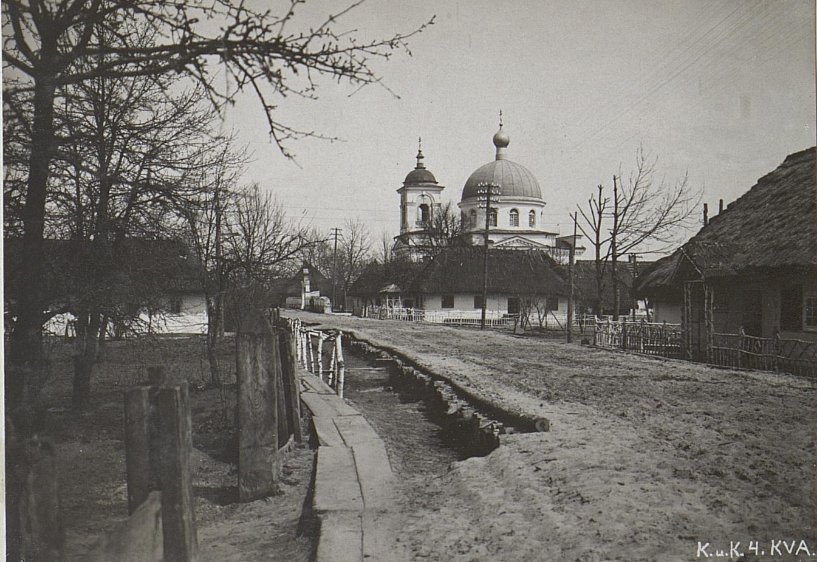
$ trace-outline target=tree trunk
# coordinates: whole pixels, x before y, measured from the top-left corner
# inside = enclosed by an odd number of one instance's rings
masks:
[[[43,312],[45,307],[44,250],[44,226],[46,195],[49,170],[55,149],[54,140],[53,109],[56,79],[54,74],[46,72],[36,77],[34,83],[34,110],[29,161],[29,172],[23,219],[24,228],[20,286],[24,288],[17,297],[17,317],[10,337],[9,362],[11,368],[6,370],[6,386],[7,406],[20,406],[26,397],[26,372],[43,369],[42,338]],[[55,45],[43,45],[44,52],[55,49]],[[48,61],[48,53],[43,53],[43,59]]]
[[[78,348],[74,358],[73,394],[72,399],[74,410],[83,411],[87,408],[90,396],[90,387],[93,369],[97,361],[98,353],[98,340],[100,332],[101,316],[98,312],[93,311],[80,316],[77,323],[78,327]]]

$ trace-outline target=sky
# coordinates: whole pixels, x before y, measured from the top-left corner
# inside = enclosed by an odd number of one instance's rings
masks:
[[[815,145],[815,5],[813,0],[433,0],[368,0],[338,21],[338,27],[368,39],[408,31],[434,17],[434,24],[410,41],[411,56],[398,51],[389,61],[372,63],[386,87],[374,85],[363,88],[320,79],[317,101],[291,97],[279,100],[278,118],[287,124],[341,140],[302,139],[287,145],[295,160],[288,160],[270,143],[260,106],[248,95],[224,114],[223,128],[235,131],[254,157],[243,179],[272,192],[291,218],[327,231],[355,218],[366,223],[374,239],[399,233],[399,186],[414,165],[420,136],[427,166],[445,188],[442,199],[457,203],[470,172],[495,158],[492,138],[502,109],[505,130],[511,136],[508,158],[529,168],[539,181],[547,206],[545,227],[565,235],[571,232],[570,214],[589,197],[599,183],[612,184],[612,174],[629,174],[640,146],[656,160],[657,177],[672,185],[687,174],[693,187],[701,190],[713,216],[720,198],[729,204],[782,162],[788,154]],[[304,26],[338,9],[338,2],[308,1],[296,20]]]

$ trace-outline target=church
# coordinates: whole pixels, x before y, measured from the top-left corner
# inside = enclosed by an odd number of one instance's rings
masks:
[[[487,217],[489,249],[533,250],[545,253],[559,263],[567,263],[573,236],[561,236],[544,228],[544,210],[546,205],[540,185],[534,175],[524,166],[508,159],[509,134],[503,129],[501,111],[499,129],[493,137],[493,144],[496,150],[495,159],[477,168],[466,180],[458,203],[463,236],[467,245],[483,245]],[[433,173],[426,168],[421,145],[419,148],[416,167],[410,171],[397,191],[400,196],[400,233],[395,239],[393,250],[396,256],[414,261],[424,261],[430,256],[435,234],[434,215],[441,212],[441,198],[445,187],[438,183]],[[582,254],[584,248],[576,247],[576,255]],[[488,192],[491,188],[490,210],[488,208]]]

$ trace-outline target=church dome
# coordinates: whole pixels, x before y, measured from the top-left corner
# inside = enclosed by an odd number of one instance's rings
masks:
[[[428,170],[424,168],[417,168],[408,173],[404,180],[404,184],[437,183],[435,176]]]
[[[500,120],[500,128],[493,138],[493,143],[496,148],[496,159],[480,167],[472,173],[465,183],[462,194],[462,200],[480,196],[479,185],[485,183],[492,183],[500,186],[499,197],[521,197],[542,199],[541,189],[534,175],[524,166],[506,159],[506,149],[510,142],[509,135],[503,130]]]
[[[417,162],[415,169],[408,173],[404,181],[404,185],[431,184],[436,184],[437,181],[434,175],[425,167],[421,145],[416,156]]]

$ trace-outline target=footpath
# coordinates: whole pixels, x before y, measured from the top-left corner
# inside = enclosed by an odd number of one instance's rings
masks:
[[[301,401],[310,411],[312,418],[312,430],[318,445],[317,463],[314,487],[313,508],[319,517],[321,526],[317,558],[318,562],[339,562],[371,560],[408,560],[408,555],[395,540],[397,534],[393,528],[394,502],[393,493],[395,482],[384,443],[361,414],[336,395],[335,391],[313,374],[303,371],[300,376],[302,385]]]

